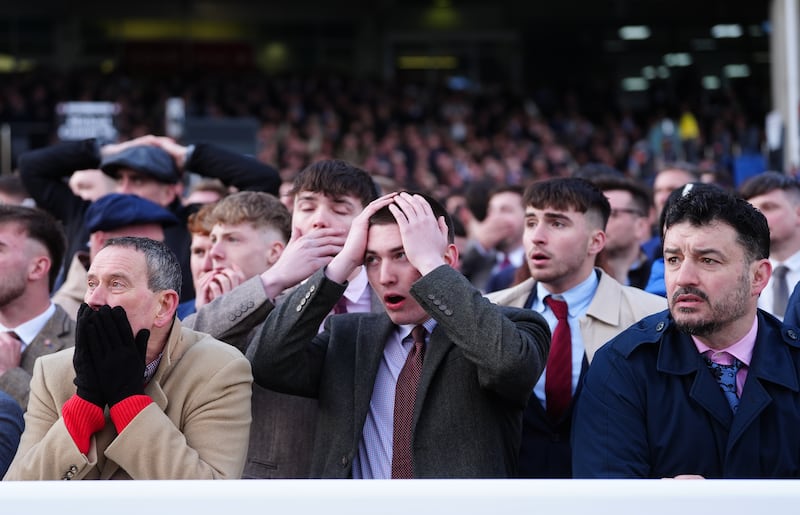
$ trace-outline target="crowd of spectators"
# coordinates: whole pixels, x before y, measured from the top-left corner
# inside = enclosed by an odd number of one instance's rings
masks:
[[[644,113],[609,105],[605,113],[590,117],[582,106],[591,102],[571,92],[515,91],[496,85],[459,89],[394,81],[390,82],[326,75],[270,77],[259,73],[207,76],[177,73],[172,77],[105,75],[93,72],[31,73],[5,76],[0,93],[0,122],[38,122],[51,130],[31,137],[30,148],[52,143],[56,132],[55,107],[58,102],[79,100],[114,101],[122,107],[115,123],[122,141],[146,134],[164,133],[164,111],[167,98],[184,98],[187,117],[250,117],[258,120],[257,158],[278,168],[286,181],[311,162],[326,158],[339,158],[352,162],[397,186],[431,191],[443,196],[470,183],[487,180],[501,184],[525,184],[534,179],[568,175],[581,166],[594,162],[606,165],[649,183],[660,164],[684,159],[716,175],[717,182],[731,182],[734,159],[741,154],[759,153],[763,142],[763,113],[748,112],[733,90],[697,97],[699,101],[675,106],[654,105]]]
[[[603,453],[586,443],[586,456],[572,456],[572,442],[593,440],[596,408],[580,410],[579,397],[596,354],[607,368],[609,342],[637,341],[635,322],[653,325],[649,345],[667,335],[691,349],[692,364],[721,423],[708,425],[708,440],[727,437],[743,389],[719,379],[751,367],[749,355],[741,362],[700,361],[701,343],[720,352],[733,341],[749,341],[753,378],[767,373],[761,353],[784,353],[800,369],[792,331],[779,346],[752,342],[757,327],[777,331],[780,321],[756,309],[756,298],[769,284],[781,314],[794,312],[783,301],[797,280],[770,280],[770,271],[795,267],[800,251],[770,255],[768,220],[784,220],[792,236],[800,225],[796,180],[774,171],[780,180],[755,187],[747,202],[705,181],[733,189],[738,157],[762,154],[761,113],[745,112],[733,93],[677,106],[655,106],[645,114],[609,106],[599,118],[570,91],[557,97],[487,85],[474,89],[322,76],[150,77],[72,73],[48,75],[13,75],[0,89],[0,124],[30,130],[18,176],[37,205],[76,230],[65,241],[79,246],[65,279],[78,281],[73,306],[56,308],[50,297],[64,252],[50,252],[48,278],[39,273],[40,321],[64,310],[67,350],[33,363],[37,343],[25,321],[0,315],[0,352],[5,346],[5,369],[24,369],[21,393],[31,398],[25,420],[45,420],[26,429],[6,479],[276,477],[422,478],[427,477],[681,477],[685,471],[669,460],[630,472],[592,461]],[[216,371],[187,366],[179,374],[187,386],[169,382],[173,365],[196,343],[194,355],[222,367],[221,355],[251,368],[218,389],[234,392],[231,402],[212,388],[197,404],[234,406],[236,417],[209,416],[238,426],[223,448],[209,441],[220,436],[181,404],[195,395],[197,376],[217,377]],[[182,97],[187,117],[210,119],[250,118],[257,121],[255,160],[217,142],[173,140],[164,121],[167,100]],[[56,103],[75,100],[116,102],[118,139],[57,142]],[[749,451],[728,463],[709,453],[689,471],[707,477],[782,477],[796,474],[794,461],[757,468]],[[117,192],[89,202],[78,184],[90,170],[106,175]],[[143,285],[136,302],[158,304],[157,317],[139,320],[126,285],[128,275]],[[146,449],[163,458],[166,448],[198,459],[143,460],[141,441],[157,442]],[[796,424],[796,408],[785,417],[757,416],[771,429]],[[104,341],[128,356],[107,365]],[[756,449],[761,440],[758,423],[743,422]],[[797,406],[797,395],[774,391],[781,404]],[[183,194],[187,170],[202,178]],[[154,289],[152,278],[168,272],[169,284]],[[17,219],[40,210],[9,206]],[[668,381],[673,400],[690,396]],[[782,199],[786,208],[779,216],[768,213]],[[581,420],[584,435],[573,433],[572,420]],[[736,325],[735,338],[718,328]],[[52,445],[69,450],[50,458]],[[695,324],[703,300],[710,305]],[[740,242],[758,241],[757,252]],[[252,380],[252,396],[240,395]],[[711,230],[724,236],[711,243]],[[12,217],[7,233],[20,224]]]

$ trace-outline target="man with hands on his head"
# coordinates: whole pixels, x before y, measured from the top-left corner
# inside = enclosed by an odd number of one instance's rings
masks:
[[[196,313],[184,320],[184,325],[199,331],[208,333],[246,352],[253,339],[255,329],[261,325],[274,307],[286,294],[330,261],[342,248],[354,218],[377,196],[376,186],[369,174],[349,163],[339,160],[320,160],[303,169],[295,178],[292,192],[295,202],[291,217],[291,235],[279,258],[261,273],[245,280],[236,286],[230,281],[231,289],[198,309]],[[363,268],[359,267],[349,279],[349,283],[340,303],[347,312],[381,312],[384,308],[372,293]],[[279,449],[285,445],[274,445]]]
[[[452,222],[441,205],[422,196],[402,193],[383,196],[369,204],[353,221],[343,248],[332,260],[286,298],[268,317],[258,340],[249,350],[257,384],[292,394],[318,398],[320,405],[310,477],[345,478],[506,477],[515,473],[521,430],[521,415],[536,379],[543,369],[549,345],[549,332],[543,318],[532,311],[494,306],[454,268],[459,254],[453,242]],[[364,264],[372,291],[384,305],[385,313],[349,313],[328,317],[320,334],[316,328],[343,294],[349,277]]]
[[[250,426],[251,373],[249,365],[240,352],[208,335],[183,328],[175,316],[181,278],[180,267],[174,254],[163,243],[135,236],[110,239],[92,262],[89,272],[87,294],[78,314],[75,347],[36,361],[25,428],[16,457],[4,479],[191,479],[240,478],[243,469]]]

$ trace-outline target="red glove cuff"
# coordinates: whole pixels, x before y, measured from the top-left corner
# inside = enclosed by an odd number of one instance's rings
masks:
[[[105,425],[105,419],[103,411],[100,407],[82,398],[75,394],[62,406],[62,415],[66,428],[79,450],[83,454],[87,454],[89,450],[91,435],[103,429]]]
[[[132,395],[120,401],[110,408],[110,415],[119,435],[133,419],[146,407],[152,402],[152,398],[147,395]]]

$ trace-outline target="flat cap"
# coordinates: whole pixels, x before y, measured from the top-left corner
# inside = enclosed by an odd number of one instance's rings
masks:
[[[116,230],[122,227],[155,223],[165,227],[179,223],[178,218],[163,207],[153,202],[135,195],[112,193],[99,198],[90,205],[85,214],[85,224],[89,232]]]
[[[107,156],[101,161],[100,168],[104,173],[115,178],[119,169],[126,168],[145,174],[161,182],[172,184],[179,182],[181,178],[181,174],[170,154],[158,147],[150,145],[138,145],[126,149],[118,153]]]

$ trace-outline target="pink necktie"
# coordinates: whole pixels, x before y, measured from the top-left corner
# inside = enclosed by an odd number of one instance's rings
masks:
[[[398,377],[396,388],[394,408],[393,451],[391,474],[392,479],[411,479],[413,474],[411,440],[414,409],[417,389],[422,370],[425,348],[425,341],[426,329],[419,324],[411,332],[414,344]]]

